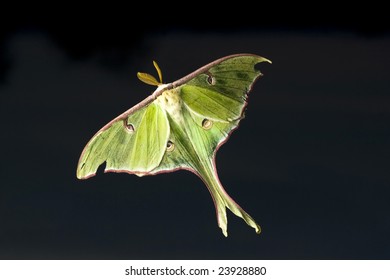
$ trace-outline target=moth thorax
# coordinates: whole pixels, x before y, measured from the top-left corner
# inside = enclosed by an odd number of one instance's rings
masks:
[[[162,93],[156,100],[157,102],[161,107],[163,109],[174,119],[182,118],[181,117],[181,105],[182,107],[181,101],[178,90],[177,89],[173,89],[171,90],[167,90]]]

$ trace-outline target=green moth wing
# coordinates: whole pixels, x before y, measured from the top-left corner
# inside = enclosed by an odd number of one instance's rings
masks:
[[[260,74],[254,67],[257,63],[269,60],[256,56],[242,56],[235,57],[225,60],[210,68],[205,72],[195,77],[186,84],[182,86],[182,98],[188,107],[195,112],[215,120],[226,121],[231,121],[241,117],[243,109],[246,104],[247,94],[250,90],[251,85]]]
[[[143,174],[151,171],[159,165],[164,154],[167,141],[169,134],[169,126],[165,111],[155,104],[151,103],[122,119],[117,120],[107,125],[96,134],[87,145],[83,151],[77,171],[77,178],[87,178],[94,175],[100,165],[106,162],[106,171],[115,171],[113,172],[127,171],[136,174]]]
[[[216,208],[218,224],[225,236],[227,236],[227,223],[226,208],[230,209],[234,214],[244,219],[248,225],[254,228],[257,233],[261,231],[260,227],[251,216],[244,211],[225,191],[217,175],[215,159],[216,152],[238,125],[243,116],[244,110],[247,104],[247,95],[256,79],[262,74],[255,68],[256,64],[270,61],[260,56],[249,54],[238,54],[225,57],[217,60],[172,83],[163,85],[161,71],[154,61],[161,82],[150,75],[143,73],[138,73],[138,77],[144,82],[158,86],[157,90],[141,102],[116,118],[105,126],[88,142],[81,155],[77,170],[77,178],[84,179],[93,176],[100,165],[106,162],[105,172],[126,172],[141,176],[186,169],[198,175],[206,185],[213,199]]]

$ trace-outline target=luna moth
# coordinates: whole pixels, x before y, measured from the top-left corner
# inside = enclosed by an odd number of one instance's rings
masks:
[[[261,229],[254,219],[246,212],[227,194],[218,177],[215,159],[216,153],[220,146],[226,142],[231,134],[238,126],[244,115],[248,94],[256,80],[263,74],[254,67],[260,62],[272,62],[261,56],[250,54],[234,54],[216,60],[204,66],[175,82],[164,84],[162,80],[162,73],[157,63],[153,61],[158,74],[159,80],[149,74],[137,72],[137,76],[140,80],[157,88],[153,93],[136,105],[112,120],[97,132],[86,145],[79,159],[76,176],[80,179],[86,179],[95,175],[99,166],[106,162],[105,172],[123,172],[139,176],[152,175],[184,169],[192,172],[201,178],[209,190],[215,205],[218,225],[221,229],[223,234],[227,237],[227,218],[226,207],[242,219],[259,234]]]

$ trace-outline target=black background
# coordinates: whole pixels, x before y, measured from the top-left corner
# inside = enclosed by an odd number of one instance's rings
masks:
[[[111,13],[96,13],[92,8],[80,14],[71,14],[59,7],[47,7],[50,12],[31,13],[26,17],[19,15],[2,24],[0,43],[0,113],[1,120],[0,258],[5,259],[390,259],[389,159],[390,121],[390,33],[379,13],[373,22],[351,11],[352,19],[328,13],[322,17],[303,13],[267,20],[262,14],[278,15],[277,10],[248,11],[250,7],[211,12],[207,3],[200,3],[203,13],[189,14],[193,7],[164,11],[156,7],[131,8],[119,7]],[[155,89],[138,81],[135,74],[139,71],[154,73],[151,60],[156,60],[162,69],[165,82],[173,81],[222,56],[243,51],[268,57],[274,64],[260,66],[264,76],[254,85],[242,125],[216,155],[220,179],[230,195],[262,225],[263,232],[259,236],[239,218],[228,212],[228,238],[224,237],[218,227],[211,197],[200,179],[186,171],[140,178],[124,174],[100,174],[86,181],[77,180],[75,176],[77,161],[84,146],[91,136],[106,123],[150,94]]]

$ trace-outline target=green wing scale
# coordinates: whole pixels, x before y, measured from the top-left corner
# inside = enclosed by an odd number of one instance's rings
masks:
[[[230,209],[234,214],[244,219],[246,223],[260,233],[260,227],[251,216],[244,211],[226,192],[219,180],[216,169],[215,156],[219,147],[226,142],[229,136],[239,124],[247,104],[247,95],[255,81],[262,74],[254,66],[259,63],[271,61],[259,56],[250,54],[236,54],[219,59],[172,83],[163,85],[161,71],[154,61],[160,80],[159,82],[151,75],[143,73],[138,73],[138,77],[146,83],[158,86],[154,93],[138,104],[113,120],[96,133],[88,143],[82,153],[78,164],[77,175],[79,179],[89,178],[95,174],[99,166],[106,162],[105,172],[124,172],[141,176],[186,169],[198,175],[206,185],[213,199],[216,209],[218,225],[227,237],[227,221],[226,208]]]

